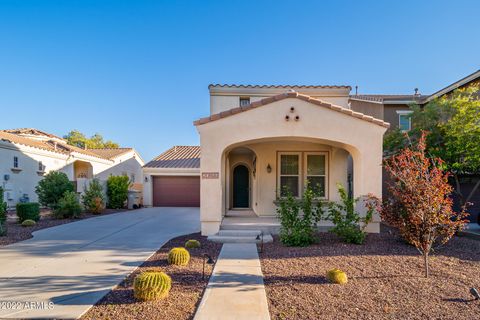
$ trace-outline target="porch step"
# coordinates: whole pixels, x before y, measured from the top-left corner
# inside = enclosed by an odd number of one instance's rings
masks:
[[[262,243],[261,230],[221,230],[216,234],[208,237],[208,240],[215,242],[222,243]],[[274,241],[270,234],[263,234],[263,242],[266,243]],[[260,235],[259,239],[256,237]]]

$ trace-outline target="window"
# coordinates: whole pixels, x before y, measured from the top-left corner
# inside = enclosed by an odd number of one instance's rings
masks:
[[[249,105],[250,103],[250,98],[248,97],[240,97],[240,107],[244,107]]]
[[[300,193],[300,153],[283,153],[278,157],[280,157],[279,182],[280,192],[281,196],[285,196],[285,191],[287,190],[291,192],[294,197],[299,197]]]
[[[305,182],[308,182],[314,191],[320,195],[320,197],[325,197],[326,193],[326,153],[306,153],[305,160]]]
[[[44,167],[42,161],[39,161],[38,164],[38,171],[43,172],[45,168]]]
[[[301,197],[305,186],[308,182],[313,189],[323,198],[327,197],[328,191],[327,181],[328,167],[328,152],[280,152],[278,160],[279,165],[278,172],[278,186],[280,190],[280,195],[285,197],[285,187],[296,197]]]
[[[16,156],[14,156],[13,161],[13,168],[18,168],[19,165],[18,161],[18,157]]]
[[[406,110],[397,110],[397,114],[399,115],[399,126],[400,130],[404,132],[412,130],[411,129],[411,115],[412,111]]]

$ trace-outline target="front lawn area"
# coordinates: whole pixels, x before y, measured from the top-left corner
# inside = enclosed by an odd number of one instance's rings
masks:
[[[50,209],[41,209],[40,214],[40,220],[34,226],[28,227],[24,227],[18,222],[18,218],[14,210],[7,213],[7,236],[0,236],[0,247],[17,242],[32,238],[32,232],[43,229],[60,225],[77,221],[83,219],[91,218],[100,216],[110,214],[126,211],[126,209],[104,209],[101,214],[97,215],[85,212],[79,218],[63,219],[57,219],[53,217]]]
[[[166,319],[171,320],[192,319],[208,282],[213,266],[206,264],[205,279],[202,279],[203,254],[207,253],[216,261],[221,248],[222,244],[207,241],[207,237],[203,237],[198,233],[189,235],[178,237],[169,241],[122,282],[87,312],[81,319],[85,320],[110,319],[130,319],[134,320],[143,319]],[[163,271],[172,278],[172,285],[169,296],[164,299],[144,302],[136,301],[133,294],[133,281],[138,274],[147,270]],[[195,239],[201,242],[202,248],[189,249],[191,258],[187,266],[169,265],[167,261],[168,252],[175,247],[183,247],[188,239]]]
[[[335,235],[328,233],[319,233],[319,243],[308,247],[284,247],[276,236],[273,243],[264,245],[264,251],[260,256],[269,306],[272,319],[478,319],[480,314],[480,301],[474,301],[468,289],[475,287],[480,290],[480,241],[462,237],[455,237],[443,247],[432,254],[430,264],[431,275],[427,280],[423,275],[423,261],[417,250],[400,239],[393,230],[384,229],[381,234],[369,234],[364,245],[344,244]],[[325,277],[327,270],[338,268],[346,272],[349,279],[346,285],[329,284]]]

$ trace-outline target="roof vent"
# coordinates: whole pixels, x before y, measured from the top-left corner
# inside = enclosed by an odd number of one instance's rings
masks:
[[[420,89],[416,88],[414,90],[414,94],[415,96],[419,96],[420,95],[419,90]]]

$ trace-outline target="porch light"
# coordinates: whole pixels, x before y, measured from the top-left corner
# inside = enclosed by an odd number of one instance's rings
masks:
[[[271,173],[272,169],[270,165],[271,164],[268,164],[266,170],[267,168],[267,173]]]

